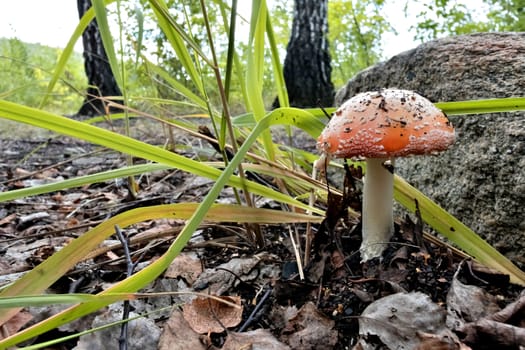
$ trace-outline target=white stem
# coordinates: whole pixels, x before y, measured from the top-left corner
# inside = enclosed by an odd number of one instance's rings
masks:
[[[383,251],[386,247],[393,233],[393,181],[394,177],[393,173],[386,169],[383,164],[387,159],[375,159],[371,158],[366,160],[366,171],[364,180],[363,197],[362,221],[363,225],[362,229],[363,241],[360,249],[362,261],[367,261],[376,257],[380,257]]]

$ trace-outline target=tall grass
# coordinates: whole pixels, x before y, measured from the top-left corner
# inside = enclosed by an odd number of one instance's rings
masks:
[[[157,23],[192,85],[188,86],[137,52],[138,64],[147,69],[181,96],[180,100],[168,101],[152,96],[140,96],[160,106],[172,103],[197,109],[199,116],[208,118],[214,130],[220,150],[232,152],[234,156],[221,163],[206,163],[90,124],[68,119],[46,111],[0,100],[0,117],[50,130],[56,133],[92,143],[149,161],[146,165],[134,165],[51,184],[0,193],[0,202],[41,194],[121,177],[142,174],[162,169],[176,169],[198,176],[212,179],[215,183],[200,203],[186,203],[140,208],[117,215],[88,231],[0,292],[0,324],[5,323],[21,309],[9,303],[2,304],[2,300],[11,300],[21,295],[39,295],[91,252],[96,246],[113,233],[116,224],[123,228],[138,222],[162,218],[186,219],[184,228],[164,254],[144,269],[104,290],[98,299],[91,298],[37,324],[0,341],[0,349],[12,346],[97,310],[114,301],[110,296],[136,292],[158,277],[181,251],[202,222],[238,221],[244,223],[318,223],[324,218],[324,211],[305,202],[310,191],[315,191],[322,202],[328,193],[325,185],[308,177],[310,163],[318,156],[305,151],[292,154],[282,149],[272,136],[272,126],[285,125],[301,129],[310,136],[312,145],[324,126],[323,112],[316,109],[303,110],[289,107],[277,49],[274,42],[270,17],[264,0],[253,0],[247,62],[242,62],[237,55],[234,34],[220,39],[229,41],[228,57],[223,67],[211,49],[219,39],[209,30],[206,51],[196,43],[184,23],[177,23],[164,0],[150,0],[144,6],[152,10]],[[417,200],[423,219],[432,227],[480,261],[510,275],[513,282],[525,285],[525,274],[468,228],[399,177],[395,181],[395,198],[409,210],[414,211]],[[117,33],[112,33],[106,17],[107,6],[115,1],[93,0],[93,6],[80,21],[58,63],[47,91],[50,96],[72,53],[73,46],[87,25],[96,15],[111,66],[122,90],[126,91],[124,63],[117,56],[113,43]],[[525,110],[525,98],[510,100],[471,101],[439,104],[448,114],[463,114],[487,111]],[[120,106],[130,117],[151,119],[170,128],[179,128],[195,137],[204,137],[197,133],[197,126],[171,118],[158,118],[133,106],[131,98]],[[263,86],[264,55],[271,54],[275,86],[282,108],[270,111],[264,105]],[[229,98],[231,82],[237,80],[246,113],[238,116],[231,115]],[[228,206],[216,204],[216,200],[226,185],[239,190],[238,204]],[[247,170],[273,177],[279,186],[279,191],[247,179],[243,174]],[[232,6],[219,2],[226,31],[236,27],[235,0]],[[257,196],[283,203],[284,210],[258,209],[250,206],[250,200]],[[215,80],[213,84],[203,78],[204,68],[214,71]],[[200,1],[205,20],[206,2]],[[219,100],[211,99],[210,95],[219,96]],[[299,163],[305,169],[297,169]]]

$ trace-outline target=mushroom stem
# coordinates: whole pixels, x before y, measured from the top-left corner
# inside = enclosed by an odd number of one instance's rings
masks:
[[[381,158],[367,158],[366,163],[366,170],[364,179],[363,198],[362,221],[362,231],[363,241],[360,249],[362,261],[364,262],[376,257],[380,257],[391,237],[393,233],[393,182],[394,176],[392,172],[385,168],[384,163],[387,159]]]

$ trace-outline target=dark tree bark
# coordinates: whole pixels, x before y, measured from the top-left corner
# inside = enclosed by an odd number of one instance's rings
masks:
[[[304,108],[322,106],[332,106],[334,99],[334,87],[331,81],[331,60],[329,52],[328,41],[326,36],[328,31],[327,10],[327,0],[294,0],[294,15],[291,36],[287,48],[287,52],[284,64],[284,76],[291,106]],[[277,99],[273,107],[279,106]]]
[[[82,35],[84,51],[84,60],[85,70],[88,80],[88,87],[86,97],[80,109],[77,114],[81,116],[90,116],[101,115],[109,111],[105,107],[106,103],[97,97],[106,96],[121,96],[122,94],[115,80],[104,49],[97,22],[94,19],[88,26]],[[79,13],[80,19],[91,6],[91,0],[77,0],[77,5]],[[115,109],[110,109],[109,112],[115,112]]]

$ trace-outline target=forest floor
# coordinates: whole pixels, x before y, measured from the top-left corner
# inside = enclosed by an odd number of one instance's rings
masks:
[[[296,225],[294,233],[285,225],[262,225],[266,246],[256,249],[246,237],[246,226],[231,223],[202,225],[185,249],[166,272],[143,292],[194,291],[224,296],[241,308],[227,307],[193,295],[149,298],[132,302],[132,315],[148,313],[146,317],[130,322],[129,349],[450,349],[524,349],[525,300],[521,287],[509,283],[507,277],[480,266],[437,239],[423,233],[423,226],[417,218],[397,219],[395,234],[381,262],[375,260],[365,264],[360,263],[359,248],[361,242],[359,221],[342,217],[316,226],[312,257],[301,279],[290,238],[290,233],[303,241],[307,225]],[[136,207],[183,202],[199,202],[213,183],[209,181],[174,170],[153,173],[138,179],[140,188],[137,198],[131,198],[124,179],[48,194],[0,203],[0,276],[4,284],[40,263],[58,249],[109,217]],[[125,165],[125,157],[81,141],[30,132],[13,135],[5,129],[0,132],[0,192],[117,168]],[[87,260],[78,265],[48,290],[54,293],[96,293],[125,277],[127,267],[121,244],[117,238],[111,238]],[[121,229],[131,240],[129,247],[138,270],[163,254],[184,223],[174,220],[156,220]],[[113,306],[35,339],[39,342],[75,333],[122,318],[122,304]],[[74,339],[47,349],[117,349],[120,330],[118,326]],[[58,309],[49,307],[28,308],[33,324]],[[144,132],[139,138],[161,144],[154,132]],[[233,200],[231,193],[226,189],[221,201]],[[348,201],[359,208],[358,195]],[[276,203],[264,203],[265,206],[276,207]]]

